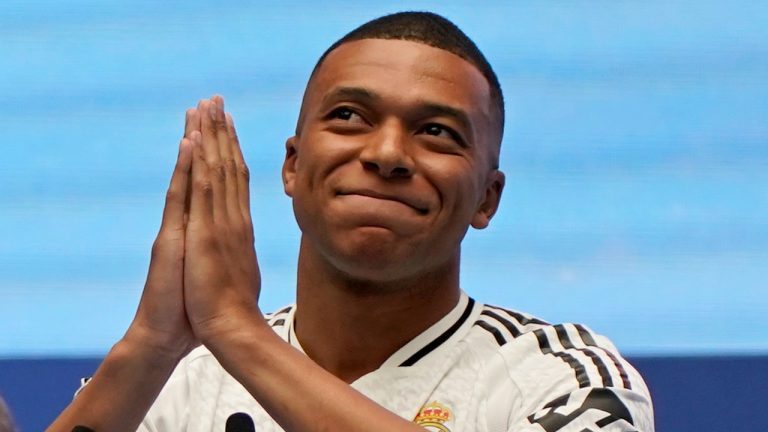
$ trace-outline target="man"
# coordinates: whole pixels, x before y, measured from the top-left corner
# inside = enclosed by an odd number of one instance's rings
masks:
[[[243,412],[255,420],[256,430],[327,431],[599,431],[653,431],[650,398],[641,378],[617,353],[608,341],[579,325],[549,325],[528,315],[479,304],[459,288],[460,243],[469,226],[485,228],[497,210],[505,179],[497,167],[504,115],[501,90],[493,70],[469,38],[444,18],[428,13],[400,13],[369,22],[341,39],[321,57],[308,83],[295,135],[287,140],[282,176],[302,233],[298,265],[296,305],[264,317],[256,304],[261,282],[253,244],[247,173],[231,117],[225,114],[222,97],[215,96],[187,112],[186,127],[168,194],[161,228],[155,243],[146,286],[135,318],[123,339],[114,346],[93,378],[49,429],[67,431],[80,424],[97,430],[223,430],[234,413]]]

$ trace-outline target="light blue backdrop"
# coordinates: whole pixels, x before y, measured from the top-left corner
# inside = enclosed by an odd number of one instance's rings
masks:
[[[752,1],[392,2],[346,1],[286,3],[175,1],[5,1],[0,7],[0,357],[103,354],[128,326],[138,301],[186,108],[202,97],[222,93],[235,116],[252,174],[256,241],[264,278],[261,305],[266,311],[292,301],[298,233],[278,176],[286,137],[292,133],[305,81],[319,53],[348,30],[370,18],[403,9],[430,9],[450,17],[475,39],[496,69],[507,97],[508,127],[501,160],[508,179],[501,211],[489,230],[470,233],[465,243],[463,287],[478,299],[534,313],[550,321],[580,321],[609,336],[628,354],[768,353],[768,3]]]

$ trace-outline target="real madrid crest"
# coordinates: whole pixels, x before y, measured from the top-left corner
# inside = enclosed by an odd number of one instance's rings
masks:
[[[430,431],[450,432],[450,429],[444,425],[452,419],[453,415],[448,407],[435,401],[434,401],[423,406],[415,418],[413,422],[418,425],[421,426]]]

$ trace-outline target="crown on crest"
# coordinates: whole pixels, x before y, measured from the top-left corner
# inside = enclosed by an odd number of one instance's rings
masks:
[[[436,401],[430,403],[423,406],[415,420],[416,424],[427,423],[443,423],[450,420],[452,415],[450,409],[446,406],[441,404]]]

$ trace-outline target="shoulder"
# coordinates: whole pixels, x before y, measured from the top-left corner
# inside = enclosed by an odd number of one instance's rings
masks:
[[[521,426],[537,423],[546,431],[569,431],[572,429],[557,427],[570,423],[569,417],[561,415],[570,408],[574,418],[587,411],[601,418],[621,419],[639,430],[653,430],[652,409],[649,392],[640,374],[623,358],[610,340],[581,324],[565,323],[551,324],[528,314],[491,305],[484,305],[469,335],[475,339],[474,346],[482,346],[488,361],[487,373],[481,384],[488,394],[509,395],[489,402],[489,414],[496,410],[509,413],[509,420]],[[497,387],[506,382],[514,389],[502,392]],[[600,413],[595,414],[593,407]]]
[[[475,338],[484,338],[487,345],[491,342],[498,358],[503,359],[508,372],[514,376],[518,384],[525,386],[528,376],[534,376],[536,382],[541,382],[541,373],[545,371],[549,373],[561,372],[555,375],[579,387],[618,387],[630,389],[634,387],[645,388],[640,376],[619,353],[613,343],[607,338],[581,324],[569,323],[552,324],[525,313],[490,305],[483,305],[472,332]]]

